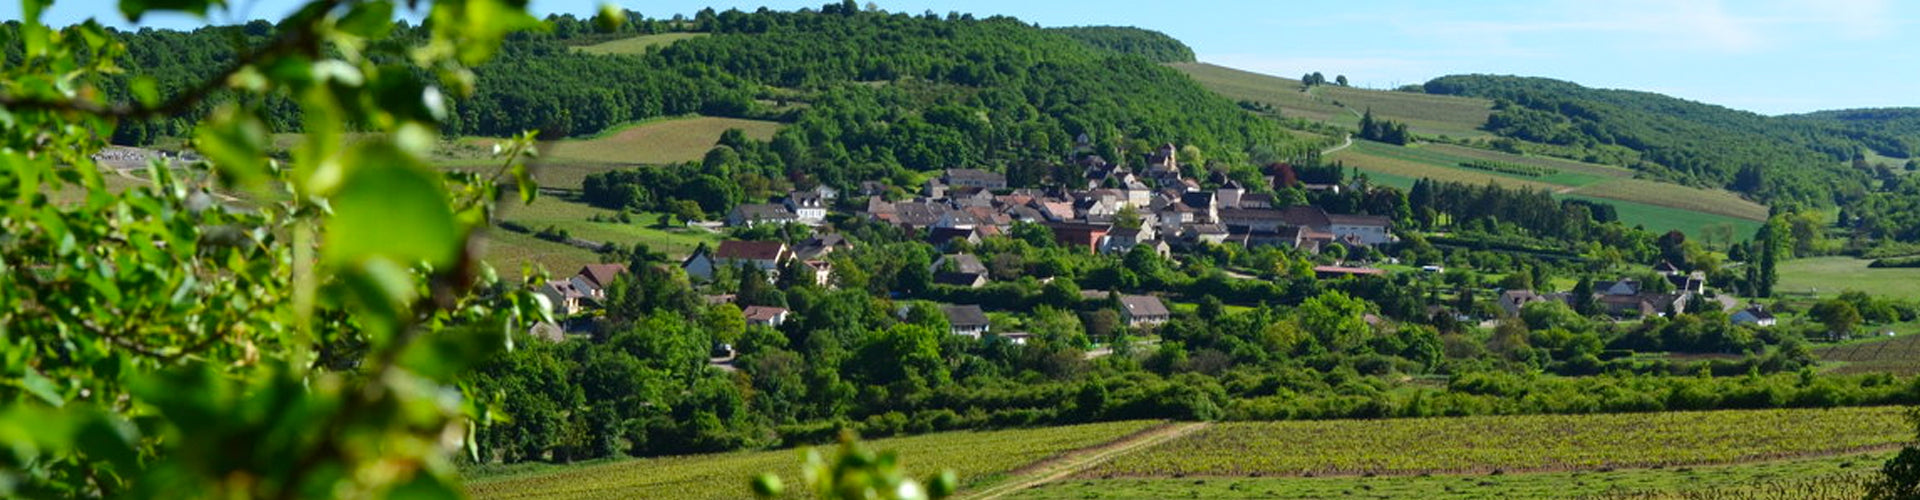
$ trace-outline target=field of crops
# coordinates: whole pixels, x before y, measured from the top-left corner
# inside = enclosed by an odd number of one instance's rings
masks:
[[[572,237],[602,243],[612,242],[626,245],[645,243],[655,251],[664,252],[675,258],[688,256],[701,242],[716,246],[721,235],[703,229],[682,227],[661,228],[656,226],[659,214],[643,214],[636,216],[631,223],[609,222],[596,222],[588,220],[596,215],[605,218],[615,216],[616,212],[599,208],[553,196],[543,196],[530,205],[513,204],[501,208],[502,218],[525,226],[536,231],[550,226],[568,231]]]
[[[1700,230],[1709,226],[1730,225],[1734,228],[1733,235],[1737,241],[1747,241],[1755,234],[1760,223],[1755,220],[1621,200],[1575,195],[1561,195],[1560,199],[1579,199],[1610,204],[1614,207],[1620,220],[1630,226],[1643,226],[1646,230],[1657,233],[1664,233],[1671,230],[1678,230],[1698,238],[1703,234]],[[1720,249],[1722,245],[1715,243],[1713,248]]]
[[[521,275],[522,264],[532,264],[543,267],[552,276],[569,275],[583,265],[600,262],[597,254],[582,248],[538,239],[531,235],[495,229],[486,234],[483,260],[492,266],[503,280],[517,280]]]
[[[1716,466],[1510,474],[1436,475],[1368,477],[1156,478],[1078,479],[1047,484],[1010,497],[1022,499],[1262,498],[1379,499],[1414,499],[1459,500],[1495,498],[1510,500],[1583,498],[1597,500],[1836,500],[1861,498],[1861,481],[1893,454],[1889,452],[1867,453]]]
[[[1839,363],[1830,371],[1845,374],[1868,373],[1892,373],[1900,375],[1920,374],[1920,335],[1907,334],[1889,339],[1842,344],[1814,349],[1815,355],[1823,361]]]
[[[1329,85],[1314,88],[1314,93],[1349,109],[1362,111],[1371,110],[1376,116],[1406,123],[1413,133],[1423,135],[1460,137],[1486,137],[1492,135],[1479,129],[1485,124],[1492,111],[1492,101],[1482,99],[1403,92],[1362,89]]]
[[[762,472],[777,472],[788,486],[803,484],[797,474],[802,455],[798,450],[779,450],[633,460],[480,480],[468,486],[473,497],[481,499],[568,499],[573,498],[728,499],[751,498],[747,479]],[[976,432],[955,432],[871,441],[872,448],[899,451],[904,468],[917,475],[928,475],[947,467],[960,476],[963,489],[993,482],[1009,471],[1073,450],[1099,445],[1159,425],[1152,421],[1132,421],[1020,430]]]
[[[1085,478],[1120,477],[1219,477],[1516,472],[1697,465],[1859,450],[1890,446],[1913,437],[1900,408],[1863,408],[1650,413],[1646,414],[1503,416],[1413,419],[1222,423],[1096,467],[1081,475]]]
[[[1640,179],[1618,179],[1589,185],[1572,190],[1569,194],[1621,200],[1757,221],[1766,219],[1768,212],[1767,207],[1744,199],[1733,193],[1723,190],[1710,190]]]
[[[608,55],[613,54],[643,54],[648,50],[654,47],[663,46],[686,39],[707,36],[707,33],[661,33],[659,34],[643,35],[586,46],[576,47],[572,50],[585,53]]]
[[[1325,100],[1318,99],[1301,91],[1301,81],[1204,63],[1172,63],[1167,65],[1187,74],[1204,87],[1236,101],[1252,101],[1273,105],[1284,117],[1305,119],[1312,121],[1346,123],[1350,125],[1357,122],[1357,118],[1347,111]]]
[[[1798,294],[1802,293],[1829,296],[1848,290],[1870,291],[1876,296],[1903,298],[1920,298],[1920,268],[1867,268],[1871,261],[1846,257],[1819,257],[1789,260],[1780,263],[1778,271],[1780,278],[1776,291]]]

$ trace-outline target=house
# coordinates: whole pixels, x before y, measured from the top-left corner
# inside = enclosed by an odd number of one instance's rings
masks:
[[[1538,294],[1531,290],[1506,290],[1501,293],[1498,306],[1509,316],[1516,316],[1529,304],[1541,302],[1564,301],[1567,295],[1558,293],[1546,294]]]
[[[742,311],[747,324],[771,327],[778,327],[786,321],[790,313],[788,309],[778,307],[762,306],[749,306]]]
[[[952,334],[972,337],[977,339],[989,332],[990,328],[989,320],[983,310],[978,305],[944,305],[940,308],[948,320]]]
[[[820,259],[835,251],[846,250],[853,248],[853,243],[837,233],[828,233],[811,237],[797,245],[793,249],[795,257],[808,260]]]
[[[1179,201],[1194,210],[1195,222],[1210,223],[1218,221],[1220,216],[1219,209],[1215,192],[1203,191],[1189,191],[1181,194]]]
[[[1252,209],[1232,208],[1220,210],[1218,214],[1220,224],[1226,226],[1229,231],[1248,232],[1277,232],[1284,227],[1299,227],[1290,223],[1285,211],[1266,209]]]
[[[587,295],[578,289],[573,281],[571,279],[549,281],[537,291],[547,297],[553,314],[557,316],[569,316],[581,312],[585,307],[585,302]]]
[[[824,222],[827,214],[826,198],[817,192],[809,191],[795,191],[787,196],[783,206],[793,213],[798,222],[811,225],[817,225]]]
[[[1149,240],[1153,240],[1155,235],[1150,226],[1143,226],[1139,228],[1129,228],[1115,227],[1109,231],[1101,246],[1101,251],[1105,253],[1124,253],[1130,251],[1133,247]]]
[[[1062,245],[1070,248],[1075,247],[1087,249],[1091,252],[1099,252],[1099,245],[1109,232],[1111,226],[1103,225],[1076,223],[1047,223],[1046,226],[1052,230],[1056,240]]]
[[[1335,235],[1340,241],[1355,243],[1365,246],[1371,246],[1389,243],[1394,240],[1390,233],[1391,220],[1384,216],[1366,215],[1328,214],[1329,225],[1327,230]]]
[[[942,256],[932,264],[931,269],[934,273],[945,272],[953,272],[975,274],[988,274],[988,269],[976,255],[968,254],[951,254]]]
[[[997,336],[1015,345],[1027,345],[1032,337],[1032,333],[1022,332],[999,333]]]
[[[1004,189],[1008,186],[1005,176],[998,173],[977,169],[947,169],[941,179],[947,186],[956,187],[970,187],[986,189]]]
[[[1120,297],[1121,316],[1128,326],[1137,328],[1153,326],[1165,323],[1170,319],[1170,312],[1161,300],[1156,297],[1147,295],[1128,295]]]
[[[611,286],[618,275],[625,273],[627,269],[625,264],[611,263],[613,264],[590,264],[585,266],[571,278],[577,288],[589,298],[596,301],[603,300],[605,296],[605,290]]]
[[[716,249],[708,250],[704,245],[696,250],[681,266],[689,276],[697,279],[710,280],[718,269],[747,265],[772,274],[777,273],[781,264],[794,256],[784,242],[772,241],[744,241],[730,240],[722,242]]]
[[[780,224],[797,222],[801,219],[785,205],[777,204],[742,204],[737,206],[728,214],[726,221],[729,227],[750,227],[766,223]]]
[[[1748,324],[1760,327],[1771,327],[1777,324],[1776,318],[1769,312],[1765,311],[1763,307],[1759,304],[1754,304],[1733,314],[1730,319],[1735,324]]]
[[[1225,227],[1215,224],[1194,224],[1187,227],[1182,236],[1192,243],[1197,244],[1201,243],[1218,244],[1223,244],[1230,233]]]
[[[862,181],[859,185],[859,193],[864,196],[876,197],[885,195],[888,190],[887,185],[881,181]]]
[[[813,273],[814,281],[815,285],[822,287],[832,287],[833,267],[831,261],[815,259],[817,260],[806,260],[803,262],[808,270]]]
[[[970,227],[966,228],[935,228],[930,231],[928,242],[935,247],[941,249],[949,249],[964,243],[970,246],[980,244],[984,239],[976,228]]]
[[[979,288],[984,286],[990,281],[985,273],[952,272],[940,271],[933,274],[932,280],[934,284],[966,288]]]
[[[1684,292],[1688,292],[1698,294],[1704,294],[1706,278],[1704,272],[1697,271],[1690,273],[1677,272],[1662,275],[1673,285],[1675,290]]]
[[[1638,316],[1645,317],[1664,316],[1668,314],[1684,314],[1693,294],[1683,292],[1666,294],[1640,293],[1632,295],[1598,294],[1595,301],[1609,314],[1617,316]]]
[[[1616,281],[1595,281],[1593,290],[1597,294],[1611,296],[1637,296],[1640,292],[1637,280],[1631,279],[1624,279]]]

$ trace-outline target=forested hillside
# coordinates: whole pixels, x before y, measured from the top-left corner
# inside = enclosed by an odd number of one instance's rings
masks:
[[[1192,59],[1192,50],[1164,35],[1143,30],[1111,28],[1041,29],[1011,18],[891,14],[832,3],[817,10],[790,12],[703,11],[681,22],[634,18],[615,30],[633,36],[671,28],[711,34],[679,41],[638,55],[595,55],[568,49],[609,39],[593,30],[591,20],[555,16],[547,33],[515,35],[494,61],[477,69],[475,96],[453,102],[444,130],[449,135],[501,136],[536,129],[546,138],[596,134],[624,121],[688,114],[780,120],[794,124],[773,141],[775,165],[765,165],[767,177],[797,175],[835,184],[884,177],[893,171],[1000,165],[1016,160],[1059,157],[1071,149],[1076,135],[1087,133],[1101,152],[1145,153],[1162,142],[1193,146],[1215,159],[1245,158],[1250,150],[1268,156],[1312,149],[1155,61]],[[163,96],[200,73],[224,64],[234,45],[256,45],[273,27],[258,23],[236,28],[210,28],[188,33],[158,32],[118,33],[134,48],[165,41],[135,57],[137,73],[156,75]],[[115,140],[133,145],[183,133],[180,118],[124,125]],[[278,131],[291,131],[295,109],[285,106],[268,125]],[[410,40],[421,28],[396,25],[397,40]],[[197,108],[181,114],[184,119],[202,114]]]
[[[1627,165],[1657,178],[1700,187],[1724,187],[1769,203],[1789,202],[1819,206],[1842,204],[1864,196],[1871,185],[1869,173],[1848,165],[1851,160],[1867,151],[1902,159],[1914,153],[1913,140],[1867,127],[1848,128],[1818,121],[1777,118],[1645,92],[1595,89],[1552,79],[1478,75],[1440,77],[1423,85],[1427,93],[1494,98],[1497,108],[1485,128],[1502,136],[1549,145],[1562,155],[1583,156],[1590,161]]]

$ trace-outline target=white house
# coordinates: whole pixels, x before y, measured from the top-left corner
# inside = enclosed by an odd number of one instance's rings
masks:
[[[1754,304],[1733,314],[1730,319],[1735,324],[1749,324],[1761,327],[1771,327],[1777,324],[1776,318],[1769,312],[1765,311],[1761,305]]]
[[[978,305],[944,305],[940,308],[949,321],[951,333],[971,337],[977,339],[990,331],[990,325],[988,319],[983,310]]]

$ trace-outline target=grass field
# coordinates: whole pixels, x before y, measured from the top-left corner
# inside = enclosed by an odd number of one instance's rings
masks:
[[[1573,195],[1563,195],[1562,199],[1584,199],[1613,205],[1620,220],[1630,226],[1642,226],[1655,233],[1664,233],[1670,230],[1678,230],[1698,238],[1703,228],[1712,225],[1728,224],[1733,226],[1735,239],[1741,241],[1750,240],[1760,225],[1759,221],[1748,219],[1620,200]]]
[[[1486,474],[1373,477],[1270,478],[1086,479],[1057,482],[1011,496],[1022,499],[1253,498],[1390,499],[1560,499],[1569,498],[1622,499],[1679,499],[1808,500],[1861,498],[1860,479],[1873,472],[1892,455],[1888,451],[1735,465],[1491,475]]]
[[[797,474],[802,458],[797,450],[779,450],[633,460],[570,468],[560,468],[479,479],[469,485],[469,493],[480,499],[654,498],[706,499],[751,498],[747,479],[761,472],[774,472],[782,475],[783,482],[796,488],[803,484]],[[868,444],[875,449],[899,451],[904,468],[920,477],[949,467],[960,476],[963,489],[993,482],[1013,470],[1065,452],[1101,444],[1160,425],[1151,421],[1132,421],[1032,429],[978,432],[952,432],[902,438],[874,440]]]
[[[652,48],[665,46],[683,40],[707,36],[707,33],[663,33],[659,34],[645,35],[572,48],[574,51],[593,54],[608,55],[620,54],[631,55],[643,54]]]
[[[655,251],[664,252],[675,258],[688,256],[701,242],[716,246],[722,235],[700,229],[680,227],[666,228],[654,228],[659,214],[643,214],[635,218],[633,223],[605,222],[593,222],[588,219],[593,216],[612,217],[618,213],[553,196],[542,196],[531,205],[514,204],[501,208],[502,218],[522,224],[534,230],[551,226],[569,231],[572,237],[603,243],[611,242],[627,245],[644,242]]]
[[[1222,423],[1099,466],[1081,474],[1082,478],[1133,477],[1238,477],[1358,475],[1475,474],[1706,465],[1882,448],[1906,441],[1913,435],[1899,407],[1866,408],[1649,413],[1645,414],[1498,416],[1450,418]]]
[[[1808,293],[1824,296],[1836,295],[1841,292],[1851,290],[1869,291],[1876,296],[1913,299],[1920,298],[1920,268],[1894,268],[1876,269],[1867,267],[1872,261],[1845,257],[1820,257],[1799,259],[1782,262],[1778,265],[1779,283],[1774,290],[1789,293]]]
[[[740,129],[749,137],[760,141],[770,140],[783,124],[777,122],[713,117],[684,117],[644,122],[615,129],[592,138],[563,140],[542,145],[542,157],[548,160],[618,164],[659,164],[700,160],[715,144],[722,133],[729,129]]]

